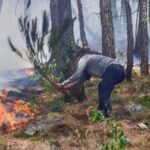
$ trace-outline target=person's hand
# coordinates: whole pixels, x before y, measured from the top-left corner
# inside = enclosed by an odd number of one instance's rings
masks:
[[[55,88],[59,91],[65,91],[65,89],[63,85],[59,83],[57,83]]]

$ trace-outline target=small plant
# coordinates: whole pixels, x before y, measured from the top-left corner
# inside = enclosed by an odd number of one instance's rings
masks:
[[[98,121],[102,122],[106,121],[106,119],[103,114],[99,111],[97,110],[96,106],[93,106],[92,109],[92,114],[90,118],[91,121],[94,122],[98,122]]]
[[[46,82],[48,81],[41,78],[40,81],[40,85],[42,85],[43,89],[48,92],[52,92],[53,88],[53,85],[48,82]]]
[[[121,127],[117,122],[114,121],[110,123],[110,126],[109,133],[112,138],[112,140],[107,143],[103,145],[103,150],[125,150],[127,143],[128,145],[128,140]]]

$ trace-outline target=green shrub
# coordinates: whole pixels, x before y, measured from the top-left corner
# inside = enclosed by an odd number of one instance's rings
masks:
[[[94,105],[92,108],[92,114],[90,118],[90,119],[92,122],[96,122],[101,121],[99,122],[104,122],[106,119],[103,114],[99,111],[97,109]]]
[[[109,129],[109,133],[112,138],[109,142],[103,145],[103,149],[101,150],[125,150],[126,147],[128,143],[128,140],[126,136],[123,131],[123,130],[119,124],[116,122],[114,121],[110,123],[109,126],[110,126]]]

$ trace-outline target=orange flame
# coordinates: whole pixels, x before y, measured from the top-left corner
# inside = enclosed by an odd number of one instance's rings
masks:
[[[22,100],[14,100],[14,102],[11,102],[7,101],[7,93],[3,92],[5,93],[0,93],[0,128],[3,130],[11,131],[15,130],[19,128],[21,128],[28,124],[30,120],[34,118],[34,114],[32,109]],[[10,108],[11,110],[10,112],[5,108]],[[17,118],[17,114],[21,115]],[[19,112],[23,112],[22,114]]]

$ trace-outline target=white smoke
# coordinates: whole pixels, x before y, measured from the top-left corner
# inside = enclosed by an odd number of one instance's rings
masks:
[[[14,44],[19,49],[25,50],[25,45],[23,39],[19,30],[18,22],[18,18],[22,15],[23,16],[27,16],[32,19],[33,18],[37,17],[38,19],[39,31],[41,28],[41,24],[42,12],[46,9],[49,13],[49,6],[50,0],[31,0],[31,5],[27,10],[27,5],[29,1],[30,0],[0,0],[0,34],[1,32],[0,41],[0,70],[3,70],[32,67],[30,63],[20,59],[17,55],[12,52],[8,44],[7,39],[10,36]],[[99,13],[100,11],[99,4],[99,0],[82,0],[85,26],[85,31],[90,47],[95,50],[101,51],[102,47],[101,32],[101,26]],[[116,49],[117,50],[122,51],[126,51],[126,44],[127,46],[126,39],[126,29],[125,16],[123,17],[118,17],[114,18],[115,41]],[[77,5],[75,0],[71,0],[72,2],[72,8],[73,16],[77,17],[74,27],[75,39],[80,39],[80,33],[78,16],[78,12]],[[130,2],[133,14],[132,15],[133,24],[134,36],[136,35],[136,25],[137,11],[136,13],[137,7],[137,1],[135,0],[130,0]],[[111,0],[117,2],[116,5],[112,5],[113,12],[114,10],[113,15],[121,16],[125,14],[124,13],[122,5],[121,0]],[[45,49],[47,48],[45,45]]]

